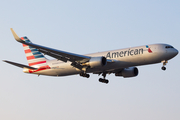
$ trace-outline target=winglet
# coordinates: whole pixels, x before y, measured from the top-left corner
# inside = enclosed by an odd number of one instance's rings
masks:
[[[22,42],[21,38],[18,37],[18,36],[12,28],[10,28],[11,31],[16,41],[17,39],[18,42]]]

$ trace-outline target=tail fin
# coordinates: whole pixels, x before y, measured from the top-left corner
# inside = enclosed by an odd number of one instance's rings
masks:
[[[29,66],[33,66],[37,67],[46,66],[47,64],[47,62],[46,64],[47,60],[44,55],[35,48],[32,47],[27,45],[23,44],[23,46],[26,56]],[[26,37],[21,37],[21,41],[22,39],[23,41],[31,43],[31,41]]]

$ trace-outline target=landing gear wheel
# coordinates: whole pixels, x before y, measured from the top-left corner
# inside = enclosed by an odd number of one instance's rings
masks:
[[[105,83],[108,84],[110,82],[106,79],[105,78],[107,73],[105,72],[102,73],[103,78],[99,78],[99,82]]]
[[[89,74],[83,73],[78,74],[83,77],[89,78],[91,76]]]
[[[166,69],[167,68],[163,66],[161,69],[165,71]]]
[[[104,83],[108,84],[109,82],[109,81],[105,79],[104,82]]]
[[[99,78],[99,82],[100,82],[108,84],[109,82],[107,79]]]
[[[102,78],[99,78],[99,82],[102,82]]]
[[[89,78],[91,76],[88,74],[86,74],[86,78]]]

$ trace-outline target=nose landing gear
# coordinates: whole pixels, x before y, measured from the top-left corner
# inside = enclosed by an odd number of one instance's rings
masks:
[[[165,71],[166,69],[165,65],[169,62],[165,60],[161,62],[163,63],[163,65],[161,69]]]

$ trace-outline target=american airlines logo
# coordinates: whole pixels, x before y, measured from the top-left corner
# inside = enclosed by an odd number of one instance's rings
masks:
[[[152,53],[152,51],[147,44],[146,47],[147,48],[149,53]]]
[[[116,58],[120,57],[131,56],[141,54],[143,54],[143,48],[139,48],[141,49],[130,49],[126,51],[114,52],[108,52],[106,56],[106,58]]]

